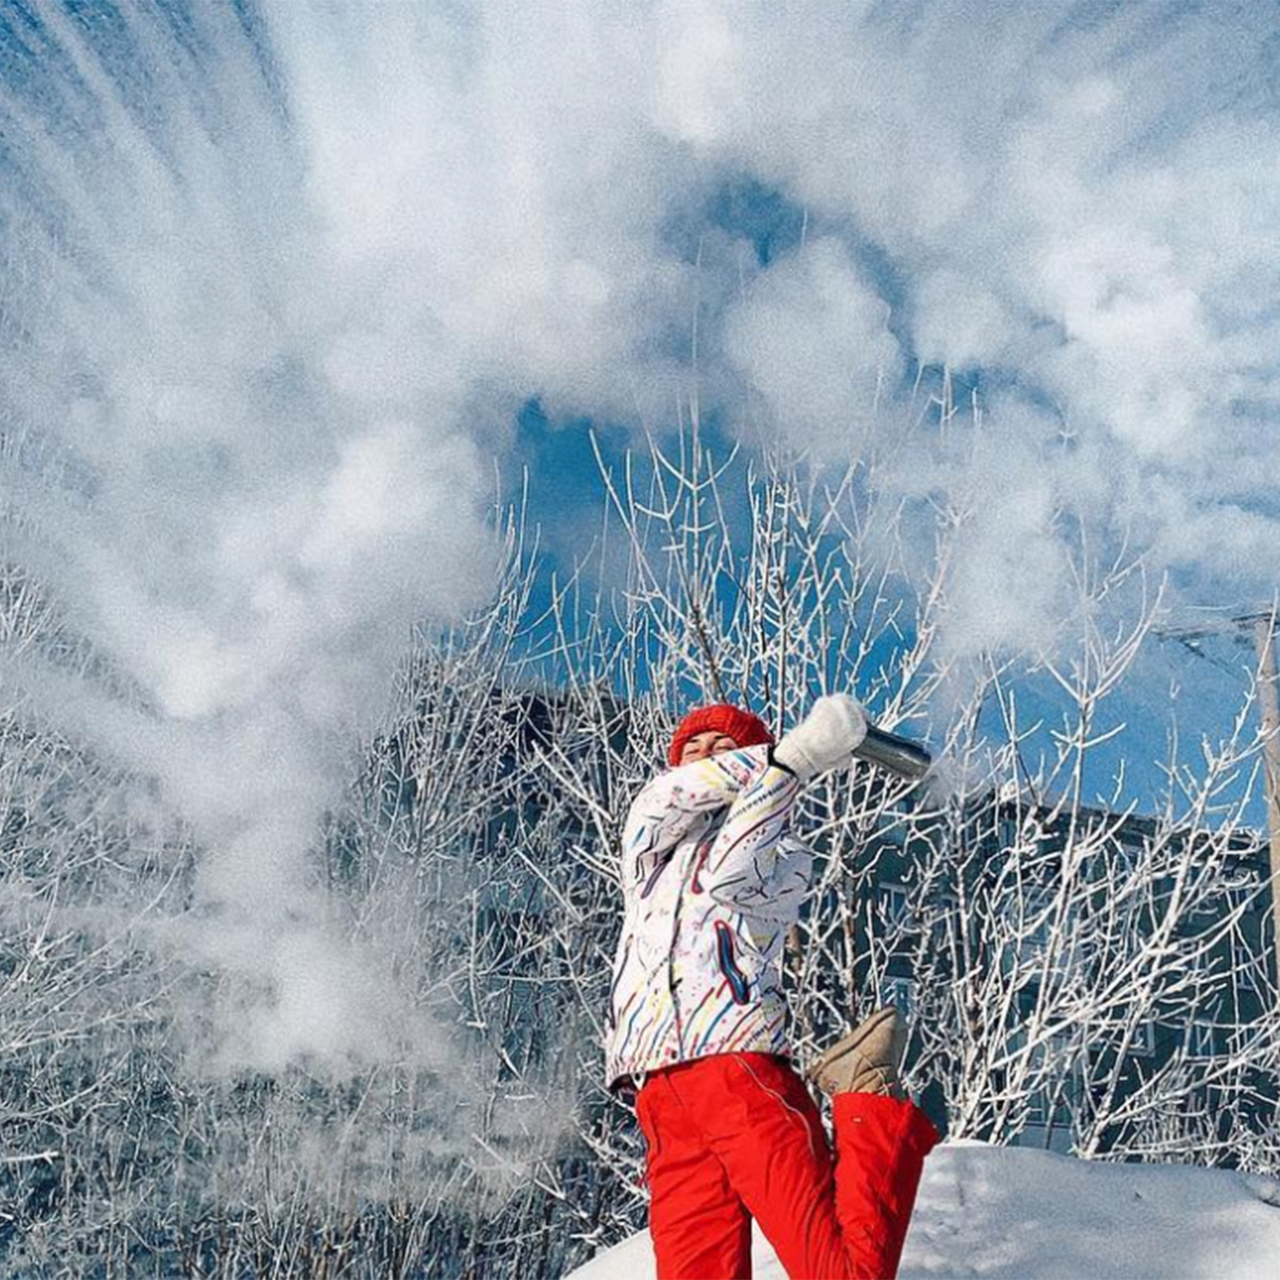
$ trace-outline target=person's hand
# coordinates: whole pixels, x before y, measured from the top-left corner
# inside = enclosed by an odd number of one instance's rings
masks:
[[[819,774],[848,764],[853,753],[866,737],[867,721],[860,704],[851,696],[839,694],[819,698],[804,721],[784,737],[772,752],[774,760],[790,770],[803,782]]]

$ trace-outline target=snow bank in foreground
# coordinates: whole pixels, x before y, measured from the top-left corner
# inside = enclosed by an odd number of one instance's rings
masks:
[[[900,1273],[901,1280],[923,1277],[990,1277],[1011,1280],[1275,1280],[1280,1249],[1280,1182],[1224,1171],[1193,1168],[1092,1163],[1022,1148],[998,1148],[979,1143],[945,1143],[930,1156]],[[654,1280],[652,1250],[644,1232],[603,1253],[571,1275],[570,1280]],[[756,1280],[786,1280],[768,1245],[757,1233],[755,1248]]]

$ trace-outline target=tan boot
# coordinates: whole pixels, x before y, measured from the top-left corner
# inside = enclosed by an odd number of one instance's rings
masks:
[[[906,1098],[899,1073],[907,1042],[907,1027],[893,1005],[876,1012],[846,1036],[830,1047],[807,1068],[805,1075],[828,1095],[849,1092],[879,1093],[900,1099]]]

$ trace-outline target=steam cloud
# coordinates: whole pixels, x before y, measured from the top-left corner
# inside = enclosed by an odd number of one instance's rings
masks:
[[[28,663],[6,674],[160,779],[213,852],[199,884],[219,928],[196,941],[211,961],[267,977],[281,998],[242,1024],[232,1056],[273,1066],[300,1052],[340,1055],[374,1042],[367,964],[330,940],[303,873],[316,818],[345,768],[338,744],[377,713],[413,621],[449,617],[482,597],[492,558],[484,521],[492,455],[506,449],[515,407],[537,395],[551,413],[665,422],[692,383],[689,332],[698,314],[700,386],[825,457],[848,456],[888,429],[909,369],[943,363],[992,388],[982,434],[918,444],[884,480],[903,494],[970,501],[951,627],[955,646],[1044,643],[1065,576],[1060,510],[1107,536],[1125,534],[1184,581],[1271,591],[1276,514],[1280,156],[1266,6],[766,3],[345,4],[281,0],[242,12],[233,4],[41,6],[4,17],[4,298],[0,319],[0,411],[7,440],[5,555],[50,580],[75,621],[139,691],[146,713],[99,715]],[[749,182],[805,211],[805,236],[767,264],[707,212],[724,186]]]

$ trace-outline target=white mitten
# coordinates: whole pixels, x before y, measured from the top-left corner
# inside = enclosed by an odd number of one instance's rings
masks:
[[[853,697],[841,694],[819,698],[804,721],[784,737],[774,750],[774,759],[805,781],[819,774],[848,763],[854,751],[866,737],[867,721],[860,705]]]

